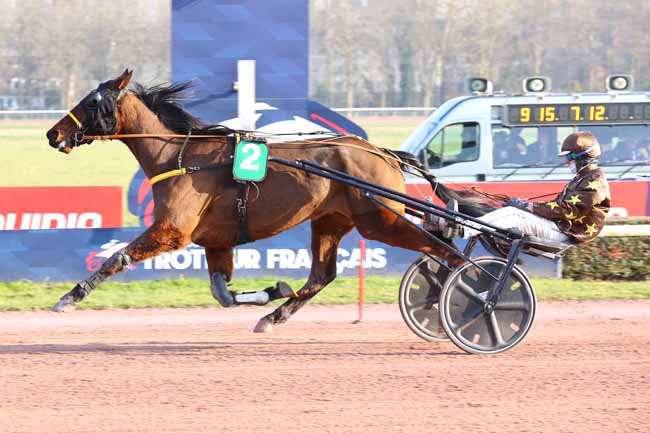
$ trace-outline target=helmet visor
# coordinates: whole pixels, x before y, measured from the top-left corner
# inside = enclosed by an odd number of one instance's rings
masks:
[[[593,149],[593,146],[581,151],[576,153],[576,152],[565,151],[558,154],[559,157],[565,157],[567,161],[572,161],[589,152]]]

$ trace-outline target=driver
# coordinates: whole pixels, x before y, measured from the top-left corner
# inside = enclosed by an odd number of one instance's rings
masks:
[[[480,220],[498,227],[518,229],[525,234],[541,238],[563,242],[587,242],[593,240],[601,231],[605,223],[610,205],[610,193],[605,174],[597,165],[597,159],[601,154],[600,146],[595,136],[588,131],[580,131],[569,135],[563,142],[559,156],[566,158],[566,163],[576,175],[553,201],[545,202],[529,202],[523,199],[513,198],[506,200],[504,207],[481,216]],[[481,233],[476,230],[465,227],[459,227],[463,237],[470,237]]]

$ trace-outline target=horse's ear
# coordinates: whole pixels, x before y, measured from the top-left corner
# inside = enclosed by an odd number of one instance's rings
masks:
[[[116,79],[117,85],[118,90],[122,90],[127,87],[128,84],[132,76],[133,71],[128,69],[124,69],[126,70]]]

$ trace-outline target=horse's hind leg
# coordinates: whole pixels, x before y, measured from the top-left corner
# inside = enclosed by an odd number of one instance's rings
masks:
[[[233,269],[234,248],[227,248],[223,249],[206,247],[205,250],[209,273],[210,277],[211,289],[214,298],[224,307],[229,307],[234,305],[234,299],[233,294],[227,289],[227,283],[232,279]]]
[[[275,287],[271,287],[258,291],[239,293],[228,289],[228,284],[231,280],[233,272],[233,264],[234,252],[233,248],[220,249],[218,248],[206,248],[206,256],[210,277],[212,295],[219,303],[222,307],[233,307],[239,305],[265,305],[272,300],[295,296],[292,289],[285,282],[278,282]]]
[[[298,310],[336,277],[336,261],[338,248],[341,238],[354,227],[352,220],[342,214],[333,214],[311,222],[312,229],[311,240],[312,262],[310,273],[307,282],[297,293],[295,298],[291,298],[271,313],[260,320],[253,331],[257,332],[267,332],[272,329],[272,325],[285,322]]]
[[[438,242],[429,238],[416,226],[385,209],[381,209],[378,211],[354,217],[357,229],[364,238],[378,241],[393,246],[431,254],[441,259],[446,260],[453,266],[461,264],[464,260],[456,254],[451,251],[455,248],[446,248],[443,243],[449,245],[449,242],[443,239]]]
[[[130,243],[125,249],[114,254],[101,266],[99,270],[86,279],[76,284],[74,288],[60,299],[54,307],[52,311],[62,312],[68,307],[82,300],[103,281],[115,274],[124,270],[129,264],[139,262],[148,258],[154,257],[164,252],[172,251],[181,248],[189,243],[189,236],[166,220],[156,222]]]

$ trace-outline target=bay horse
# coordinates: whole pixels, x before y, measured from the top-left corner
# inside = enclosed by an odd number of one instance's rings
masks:
[[[46,133],[50,145],[66,154],[100,136],[120,139],[129,149],[152,183],[154,203],[154,223],[122,250],[105,261],[99,270],[78,284],[58,301],[52,310],[61,312],[83,299],[104,280],[130,265],[186,246],[191,242],[204,247],[213,296],[225,307],[248,303],[261,304],[284,297],[289,299],[257,323],[253,331],[264,332],[285,321],[336,277],[337,248],[342,237],[356,227],[362,237],[391,245],[434,255],[454,265],[460,264],[460,259],[389,210],[371,201],[359,189],[269,161],[266,179],[255,185],[257,190],[248,201],[246,212],[247,240],[252,241],[273,236],[310,219],[312,264],[307,281],[295,295],[279,284],[262,299],[228,291],[227,284],[233,277],[233,254],[241,229],[240,215],[236,210],[236,203],[242,198],[241,189],[233,179],[232,164],[235,142],[223,128],[204,128],[201,122],[183,109],[179,102],[187,85],[156,86],[148,89],[138,85],[127,91],[133,73],[127,69],[115,79],[103,83],[85,97]],[[289,160],[306,159],[401,192],[405,191],[404,178],[398,162],[386,152],[355,136],[338,137],[276,143],[269,143],[269,154]],[[386,206],[400,214],[404,214],[404,205],[382,198]]]

